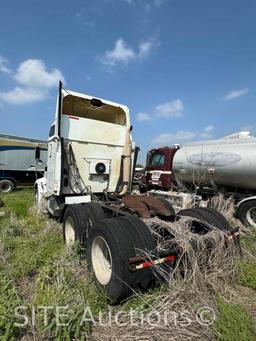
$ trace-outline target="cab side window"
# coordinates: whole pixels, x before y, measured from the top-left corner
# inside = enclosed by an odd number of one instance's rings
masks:
[[[49,136],[50,137],[52,137],[55,133],[55,125],[52,125],[50,129]]]

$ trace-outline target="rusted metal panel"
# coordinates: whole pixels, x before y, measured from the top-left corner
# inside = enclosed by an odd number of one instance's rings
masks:
[[[144,195],[129,195],[123,198],[123,202],[127,207],[136,211],[141,218],[147,219],[151,218],[151,215],[155,215],[156,214],[164,216],[170,216],[171,214],[170,210],[166,207],[162,201],[157,198]]]

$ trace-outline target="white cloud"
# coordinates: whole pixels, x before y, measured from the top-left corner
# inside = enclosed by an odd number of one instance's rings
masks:
[[[176,99],[176,100],[169,102],[164,103],[159,105],[155,107],[155,115],[159,117],[169,118],[176,117],[181,117],[183,113],[184,108],[183,103],[180,99]]]
[[[200,139],[204,139],[211,138],[212,136],[211,132],[213,131],[214,127],[211,125],[205,127],[202,131],[184,131],[182,130],[175,133],[163,133],[161,134],[157,137],[152,140],[152,144],[157,145],[170,145],[176,143],[180,143],[192,140],[196,138]]]
[[[205,127],[204,130],[204,131],[209,133],[214,129],[213,125],[209,125]]]
[[[155,6],[158,7],[160,7],[162,5],[164,5],[162,4],[166,1],[164,0],[155,0],[153,1]]]
[[[97,57],[98,61],[105,65],[112,67],[119,63],[127,64],[128,63],[133,60],[140,59],[147,57],[152,51],[154,47],[158,45],[158,42],[156,45],[152,39],[141,41],[138,47],[138,52],[137,52],[132,48],[128,46],[124,39],[120,38],[115,42],[115,44],[113,50],[107,50],[104,54]]]
[[[150,11],[152,7],[150,3],[148,3],[145,5],[145,9],[148,13]]]
[[[213,125],[210,125],[206,126],[203,130],[203,131],[198,134],[199,137],[204,139],[211,138],[212,136],[212,132],[214,128],[214,126]]]
[[[136,118],[137,120],[142,122],[145,121],[151,120],[151,116],[149,114],[145,113],[141,113],[143,112],[139,113],[136,115]]]
[[[243,126],[241,129],[241,131],[251,131],[255,128],[254,127],[253,125],[246,125],[248,126]]]
[[[175,135],[175,137],[179,140],[186,140],[191,139],[196,136],[196,132],[188,131],[178,131]]]
[[[83,24],[85,26],[89,28],[94,28],[96,24],[94,20],[86,20],[88,21],[84,21]]]
[[[38,89],[25,88],[15,87],[13,90],[5,92],[0,92],[0,102],[3,102],[16,105],[21,104],[26,104],[34,102],[42,101],[46,98],[47,94],[46,92]]]
[[[173,118],[178,118],[182,116],[183,114],[184,107],[182,101],[179,99],[172,101],[161,104],[158,105],[154,108],[153,113],[149,114],[147,113],[141,112],[136,115],[136,119],[139,121],[147,121],[153,119],[154,117]]]
[[[63,76],[60,70],[56,69],[50,70],[48,71],[45,64],[42,60],[34,59],[28,59],[20,64],[14,76],[18,83],[26,86],[38,88],[45,88],[49,89],[50,88],[55,87],[59,80],[65,81]]]
[[[189,140],[193,138],[197,135],[197,133],[192,131],[178,131],[175,133],[165,133],[161,134],[152,141],[153,144],[163,145],[166,144],[171,144],[179,142],[186,140]]]
[[[106,65],[113,66],[117,63],[119,62],[128,63],[130,60],[135,58],[135,53],[131,48],[127,47],[125,41],[121,38],[115,42],[115,46],[113,50],[108,51],[107,50],[103,56],[99,57],[99,59],[102,63]]]
[[[150,10],[152,5],[153,5],[157,8],[161,6],[166,0],[145,0],[146,4],[145,6],[146,10]],[[137,2],[139,1],[133,0],[122,0],[129,4],[132,4]]]
[[[227,100],[231,100],[242,96],[248,93],[249,89],[247,88],[243,88],[245,89],[241,89],[233,90],[226,94],[223,98],[223,99],[229,101]]]
[[[78,11],[75,13],[75,17],[80,18],[82,15],[82,11]]]
[[[29,59],[22,62],[19,66],[16,71],[10,70],[9,75],[19,84],[13,90],[0,92],[0,101],[3,102],[16,105],[20,104],[24,104],[36,102],[44,100],[48,96],[51,89],[58,85],[58,81],[61,80],[65,85],[65,81],[64,77],[59,69],[48,70],[45,64],[42,60],[36,59]]]
[[[153,42],[151,41],[144,41],[140,43],[139,48],[138,56],[142,58],[145,57],[147,57],[150,53],[154,46]]]
[[[7,66],[8,64],[8,60],[0,55],[0,71],[4,73],[11,74],[11,69]]]

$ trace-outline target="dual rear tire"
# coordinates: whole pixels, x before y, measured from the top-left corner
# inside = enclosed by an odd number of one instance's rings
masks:
[[[128,260],[137,256],[145,256],[145,254],[152,254],[157,247],[150,232],[145,224],[139,218],[132,216],[124,216],[126,217],[109,218],[96,222],[88,236],[87,255],[88,264],[90,272],[92,272],[97,284],[106,294],[111,304],[117,304],[132,294],[133,290],[137,288],[146,289],[153,280],[154,277],[151,269],[147,268],[133,271],[130,269]]]
[[[131,270],[128,260],[137,256],[144,256],[155,251],[156,245],[154,240],[148,228],[141,219],[134,216],[127,216],[112,218],[106,218],[103,209],[96,203],[88,203],[90,204],[69,205],[64,213],[63,222],[63,232],[64,240],[67,246],[71,247],[77,242],[82,249],[86,249],[88,267],[100,289],[105,292],[111,304],[116,304],[129,297],[135,288],[145,289],[149,286],[154,277],[151,269],[147,268],[136,271]]]
[[[134,289],[139,288],[147,288],[153,280],[153,274],[150,268],[142,269],[138,271],[132,271],[129,266],[128,260],[140,254],[151,253],[156,246],[150,232],[140,219],[132,216],[109,218],[96,222],[89,234],[87,249],[87,257],[89,269],[100,289],[105,292],[111,304],[117,304],[131,295]]]
[[[104,212],[100,205],[96,203],[90,203],[86,204],[81,204],[69,205],[66,209],[64,213],[63,220],[63,236],[65,244],[69,247],[72,247],[76,242],[83,248],[85,247],[89,232],[91,228],[93,223],[100,219],[104,218],[105,216]]]

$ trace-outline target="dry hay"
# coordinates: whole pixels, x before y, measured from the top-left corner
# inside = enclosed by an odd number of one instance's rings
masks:
[[[4,201],[0,198],[0,219],[6,217],[10,215],[10,210],[8,210],[5,206],[5,205]]]
[[[157,239],[157,225],[160,223],[174,235],[175,244],[183,250],[179,259],[177,266],[171,274],[167,275],[166,269],[162,266],[155,267],[156,275],[167,283],[162,289],[152,295],[140,296],[142,304],[148,308],[143,310],[143,315],[136,310],[132,312],[123,312],[116,323],[115,313],[112,316],[111,323],[105,326],[96,323],[93,329],[93,340],[160,340],[164,341],[193,340],[214,340],[210,326],[217,314],[215,306],[215,296],[218,291],[225,294],[237,271],[235,259],[236,249],[233,242],[227,244],[225,233],[219,230],[215,229],[204,235],[196,235],[190,231],[191,218],[183,217],[177,222],[171,223],[154,218],[147,220],[147,224]],[[167,239],[162,241],[159,237],[158,248],[165,248],[173,242]],[[125,309],[125,305],[119,308],[119,312]],[[211,320],[209,324],[201,319]]]
[[[117,308],[110,308],[101,322],[95,317],[95,322],[92,327],[92,340],[98,341],[117,340],[137,340],[144,341],[148,340],[167,341],[215,340],[211,328],[212,317],[218,317],[215,305],[215,297],[218,292],[224,294],[231,292],[230,286],[237,272],[236,261],[238,253],[232,242],[227,246],[225,233],[215,229],[205,235],[195,235],[190,231],[191,219],[183,216],[177,223],[163,222],[156,218],[145,221],[158,241],[158,248],[167,248],[173,241],[182,251],[177,266],[172,273],[168,275],[165,268],[159,266],[154,270],[160,281],[166,283],[158,290],[150,294],[134,293],[135,301],[137,295],[139,303],[132,311],[128,310],[130,302],[125,303]],[[234,219],[233,214],[235,206],[232,200],[225,199],[221,195],[212,199],[211,206],[222,212],[228,220]],[[174,240],[160,238],[158,228],[160,223],[175,236]],[[50,219],[44,231],[56,227],[57,223]],[[64,284],[64,278],[61,271],[57,271],[57,281]],[[44,210],[33,207],[30,212],[40,214]],[[63,258],[60,263],[56,265],[59,270],[63,267]],[[77,266],[77,276],[88,277],[85,273],[79,274]],[[240,224],[236,221],[236,227]],[[210,323],[206,323],[209,317]],[[212,247],[209,249],[209,242]]]
[[[47,199],[46,197],[42,197],[39,202],[36,202],[35,200],[34,204],[30,210],[35,213],[36,213],[41,216],[45,215],[47,212]]]
[[[234,200],[232,196],[228,197],[226,197],[221,193],[217,195],[216,195],[209,200],[209,207],[211,207],[217,211],[223,214],[229,222],[232,218],[233,219],[235,211],[235,204]]]
[[[209,206],[222,213],[232,226],[239,227],[239,230],[241,237],[245,236],[249,237],[253,233],[254,229],[252,227],[243,225],[240,220],[236,219],[235,216],[236,207],[235,202],[232,197],[230,197],[226,198],[223,194],[219,194],[214,196],[209,202]],[[243,257],[249,260],[255,260],[255,257],[251,251],[247,248],[243,249]]]
[[[4,242],[0,240],[0,261],[1,263],[5,262],[8,257],[8,255],[6,251],[6,248]]]

